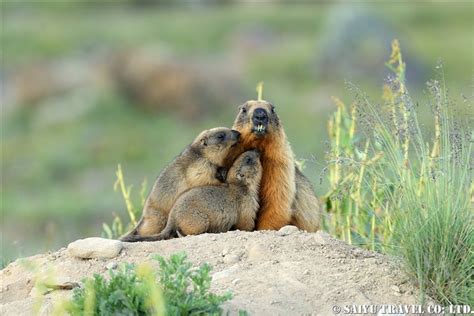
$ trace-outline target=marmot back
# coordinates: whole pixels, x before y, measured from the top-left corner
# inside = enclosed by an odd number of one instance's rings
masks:
[[[262,168],[259,157],[259,151],[251,150],[240,155],[228,172],[227,183],[223,184],[198,187],[191,189],[180,196],[171,210],[166,228],[158,235],[142,238],[146,241],[152,241],[172,238],[179,233],[183,235],[195,235],[207,232],[211,233],[226,232],[232,228],[250,231],[254,230],[256,214],[259,208],[258,199],[259,184],[262,176]]]
[[[224,127],[221,127],[203,131],[189,146],[188,145],[180,155],[175,158],[173,162],[166,167],[157,178],[145,203],[142,216],[136,227],[129,233],[120,239],[129,242],[140,241],[145,236],[149,236],[157,234],[163,230],[166,224],[169,213],[176,200],[182,193],[191,188],[198,186],[217,184],[221,183],[223,180],[219,169],[223,166],[224,161],[232,146],[236,145],[239,139],[240,133]]]

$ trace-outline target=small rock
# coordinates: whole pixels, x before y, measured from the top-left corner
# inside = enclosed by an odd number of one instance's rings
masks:
[[[106,265],[106,269],[108,270],[112,270],[117,268],[118,264],[115,262],[110,262]]]
[[[119,254],[122,249],[123,245],[121,241],[95,237],[77,240],[69,244],[67,248],[70,255],[74,256],[74,257],[87,259],[92,258],[114,258]]]
[[[223,257],[227,255],[229,252],[230,251],[226,248],[225,248],[222,253],[222,255]]]
[[[238,265],[234,265],[222,271],[214,273],[212,277],[212,280],[217,280],[226,278],[230,276],[236,272],[239,268]]]
[[[400,290],[398,286],[394,285],[392,287],[391,285],[391,290],[392,290],[397,293],[400,293]]]
[[[240,282],[240,279],[236,278],[237,279],[235,279],[231,282],[234,286],[235,285]]]
[[[231,264],[232,264],[236,263],[240,261],[240,257],[236,255],[231,254],[226,256],[225,256],[223,261],[226,263]]]
[[[325,235],[321,234],[323,233],[317,232],[319,233],[314,234],[312,238],[314,242],[315,242],[319,245],[326,245],[328,243],[326,239]]]
[[[309,275],[310,274],[309,270],[306,269],[303,273],[303,275]]]
[[[247,257],[249,261],[258,261],[267,260],[270,256],[269,252],[268,251],[262,244],[258,242],[250,243],[247,247]]]
[[[293,234],[299,232],[299,229],[295,226],[291,225],[287,225],[283,227],[276,233],[280,236],[285,236]]]

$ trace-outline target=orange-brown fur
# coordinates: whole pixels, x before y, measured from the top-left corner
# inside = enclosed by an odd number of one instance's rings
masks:
[[[302,229],[313,232],[319,229],[320,208],[319,203],[314,194],[310,183],[296,167],[294,155],[283,128],[271,104],[265,101],[248,101],[242,106],[232,128],[241,132],[240,144],[232,152],[228,158],[227,164],[242,152],[254,148],[261,152],[261,161],[263,168],[259,197],[261,206],[258,214],[257,225],[257,230],[276,230],[291,223]],[[270,116],[265,135],[257,137],[251,117],[256,108],[264,108]],[[245,106],[246,112],[242,112]]]

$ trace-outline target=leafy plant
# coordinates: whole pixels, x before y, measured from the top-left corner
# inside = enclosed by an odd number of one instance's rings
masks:
[[[154,279],[153,274],[143,275],[138,276],[135,266],[128,264],[124,264],[115,272],[110,269],[110,280],[106,280],[102,275],[97,274],[91,279],[83,280],[84,286],[74,290],[72,302],[67,310],[73,315],[113,315],[117,314],[128,315],[144,315],[157,314],[157,309],[161,306],[151,306],[147,304],[147,300],[150,296],[146,280],[148,278]],[[162,302],[161,294],[158,290],[155,300],[158,302]]]
[[[191,263],[187,261],[184,253],[173,255],[167,260],[159,256],[154,257],[159,261],[160,267],[159,273],[155,273],[149,265],[138,265],[124,264],[116,271],[111,270],[109,280],[98,274],[92,278],[83,280],[83,286],[74,290],[73,298],[66,306],[66,311],[73,315],[205,315],[220,315],[222,311],[219,305],[231,299],[230,293],[219,296],[209,292],[211,279],[209,275],[210,267],[207,263],[197,268],[193,268]],[[155,282],[158,278],[160,283]]]
[[[402,257],[409,273],[413,275],[421,290],[444,304],[472,304],[474,300],[473,284],[474,276],[474,236],[472,204],[473,189],[472,164],[472,149],[473,131],[453,116],[453,105],[448,99],[443,76],[428,83],[434,130],[427,132],[420,122],[415,104],[410,98],[405,81],[405,67],[398,42],[394,40],[388,67],[395,74],[384,87],[383,106],[376,106],[354,85],[349,86],[356,94],[356,100],[349,113],[341,102],[337,100],[338,110],[329,123],[331,147],[328,169],[331,189],[325,197],[329,213],[325,221],[326,229],[351,243],[357,242],[368,248],[391,252]]]
[[[154,258],[159,261],[160,265],[159,278],[163,288],[163,293],[165,300],[167,314],[172,315],[196,315],[200,314],[213,315],[217,315],[221,314],[221,309],[219,306],[226,301],[230,300],[232,296],[229,292],[221,296],[216,295],[209,292],[211,281],[209,273],[211,269],[207,263],[203,264],[197,269],[193,269],[191,263],[186,261],[186,256],[184,253],[172,255],[168,261],[160,256]]]

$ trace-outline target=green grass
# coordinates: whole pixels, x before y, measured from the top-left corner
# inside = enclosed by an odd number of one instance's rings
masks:
[[[407,270],[423,293],[428,295],[444,305],[455,304],[473,305],[474,299],[474,244],[473,207],[471,199],[474,194],[472,167],[472,142],[474,131],[468,121],[453,115],[459,108],[448,98],[442,68],[438,67],[440,76],[427,84],[433,125],[432,129],[421,124],[417,108],[410,96],[404,80],[405,67],[398,45],[394,43],[392,57],[387,65],[394,71],[394,79],[384,87],[383,105],[376,105],[359,89],[353,85],[349,86],[356,95],[355,102],[349,112],[341,101],[337,101],[338,110],[330,121],[329,130],[332,143],[328,166],[331,189],[325,197],[329,212],[325,220],[325,228],[333,234],[351,243],[374,250],[378,250],[401,257]]]
[[[97,273],[93,278],[85,279],[82,286],[74,289],[72,300],[56,307],[59,311],[60,307],[72,315],[204,315],[222,315],[221,305],[233,297],[229,292],[223,295],[217,295],[210,292],[211,278],[209,274],[211,269],[208,264],[204,264],[197,268],[193,268],[191,263],[186,260],[186,255],[182,253],[173,255],[168,260],[156,255],[155,259],[159,261],[160,267],[158,274],[154,272],[150,266],[144,264],[137,266],[129,264],[122,264],[117,271],[110,270],[110,278],[107,279]]]

